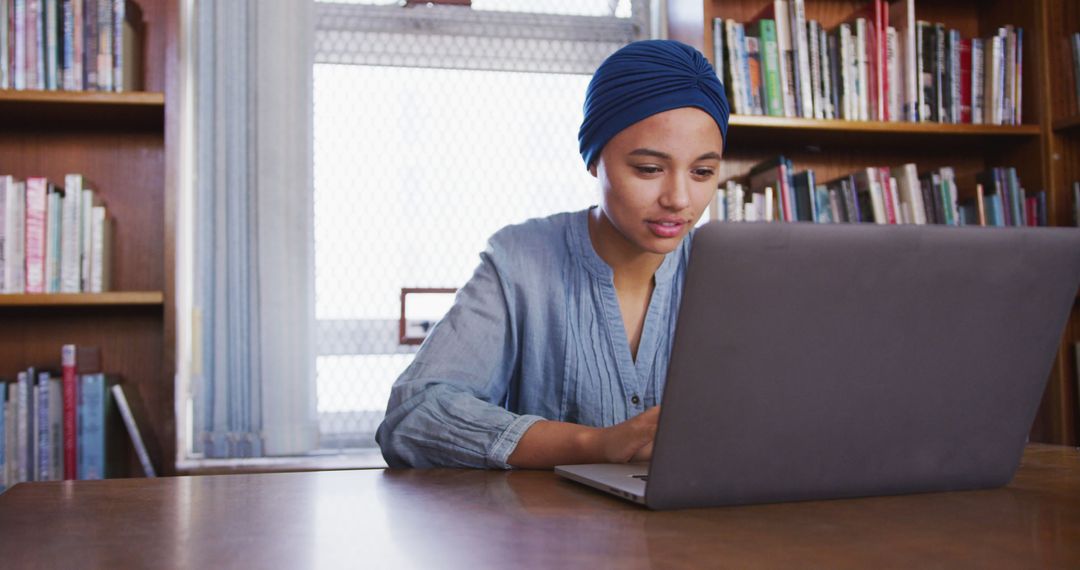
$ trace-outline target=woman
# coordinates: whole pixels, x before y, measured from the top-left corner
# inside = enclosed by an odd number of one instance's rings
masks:
[[[723,88],[707,60],[693,48],[674,41],[651,40],[632,43],[613,54],[599,67],[588,87],[579,139],[582,158],[601,188],[600,207],[533,220],[500,230],[489,241],[478,268],[392,389],[386,416],[375,436],[390,467],[424,467],[548,468],[560,464],[643,461],[650,458],[689,250],[691,230],[715,195],[729,112]]]

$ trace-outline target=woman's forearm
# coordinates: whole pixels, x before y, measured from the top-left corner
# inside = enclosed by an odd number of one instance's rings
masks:
[[[524,434],[508,460],[509,464],[517,468],[536,469],[549,469],[557,465],[596,463],[605,462],[598,440],[601,429],[564,422],[548,421],[539,421],[532,425]]]

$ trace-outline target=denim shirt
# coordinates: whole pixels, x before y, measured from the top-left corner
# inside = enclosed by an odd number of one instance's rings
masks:
[[[655,286],[649,303],[635,361],[632,356],[614,286],[612,269],[596,254],[589,236],[587,210],[532,220],[504,228],[491,237],[472,278],[458,292],[452,308],[431,331],[413,361],[393,385],[385,417],[375,437],[389,466],[511,468],[506,462],[527,429],[542,418],[603,428],[622,422],[659,403],[663,390],[691,240],[689,235],[663,262],[655,274]]]

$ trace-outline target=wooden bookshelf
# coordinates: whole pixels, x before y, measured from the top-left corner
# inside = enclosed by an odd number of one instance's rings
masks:
[[[987,37],[1007,23],[1024,29],[1021,126],[961,125],[928,123],[832,121],[736,115],[731,118],[728,147],[721,168],[721,179],[745,177],[753,165],[783,153],[800,169],[813,169],[820,184],[868,166],[895,166],[914,161],[922,171],[953,165],[962,197],[973,194],[976,174],[993,166],[1015,166],[1025,189],[1047,191],[1048,215],[1052,225],[1069,225],[1071,184],[1080,177],[1080,106],[1075,100],[1068,33],[1080,32],[1080,3],[1073,0],[1039,0],[1020,2],[1013,0],[915,0],[916,19],[942,23],[966,37]],[[1032,441],[1075,445],[1080,442],[1075,363],[1072,346],[1080,336],[1080,310],[1076,304],[1031,434]],[[693,45],[709,58],[713,58],[712,20],[719,17],[749,23],[769,5],[772,0],[668,0],[667,14],[669,37]],[[806,19],[817,21],[830,30],[867,6],[866,0],[805,0]]]
[[[104,371],[120,375],[129,398],[138,397],[146,410],[148,425],[140,426],[144,437],[156,439],[160,452],[151,458],[161,474],[175,473],[174,351],[173,268],[173,187],[176,140],[179,122],[176,112],[177,83],[179,3],[175,0],[135,0],[141,9],[145,32],[142,42],[143,90],[132,93],[0,90],[0,172],[21,179],[40,175],[62,188],[66,173],[80,173],[106,207],[113,225],[111,281],[114,292],[92,294],[0,295],[0,378],[9,379],[27,367],[59,370],[61,345],[72,344],[100,347]],[[139,476],[142,472],[133,455],[128,473]]]
[[[84,307],[107,306],[142,306],[159,307],[163,305],[165,295],[160,291],[141,291],[137,292],[117,292],[66,294],[10,294],[0,295],[0,309],[8,307]]]
[[[0,115],[5,117],[5,126],[36,129],[47,128],[70,128],[74,126],[108,129],[129,130],[135,126],[143,130],[162,131],[164,124],[165,94],[158,92],[129,92],[121,93],[99,92],[39,91],[0,90]]]

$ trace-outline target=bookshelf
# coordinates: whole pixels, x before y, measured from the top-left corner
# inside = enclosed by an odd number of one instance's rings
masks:
[[[129,398],[138,397],[147,411],[146,425],[140,426],[144,438],[155,438],[160,453],[151,458],[161,474],[175,473],[174,349],[172,204],[174,158],[168,149],[176,147],[177,112],[178,4],[175,0],[137,0],[145,26],[142,39],[143,91],[122,93],[0,90],[0,113],[5,127],[0,131],[0,172],[20,179],[42,175],[62,187],[65,173],[83,173],[88,187],[95,188],[113,220],[111,292],[95,294],[0,295],[0,377],[11,379],[17,371],[32,366],[60,369],[60,346],[70,343],[100,347],[104,371],[121,375]],[[140,476],[141,470],[133,452],[127,474]]]
[[[1080,30],[1080,4],[1072,0],[1040,0],[1020,2],[1013,0],[915,0],[916,18],[959,30],[963,37],[988,37],[1000,26],[1008,24],[1023,28],[1022,124],[1010,126],[828,120],[732,115],[728,136],[731,143],[721,167],[721,180],[745,177],[753,165],[783,153],[800,169],[813,168],[819,181],[833,179],[867,166],[916,163],[922,171],[953,165],[962,198],[974,195],[975,175],[988,168],[1004,165],[1015,166],[1025,188],[1047,191],[1048,217],[1052,225],[1070,225],[1071,181],[1080,180],[1080,107],[1075,99],[1072,73],[1062,74],[1059,69],[1073,62],[1067,36]],[[1080,440],[1077,386],[1073,345],[1080,337],[1080,299],[1078,295],[1031,435],[1031,441],[1076,445]],[[772,0],[669,0],[666,13],[669,37],[692,45],[713,59],[712,20],[719,17],[749,23]],[[806,19],[817,21],[830,30],[867,6],[866,0],[805,0]]]

